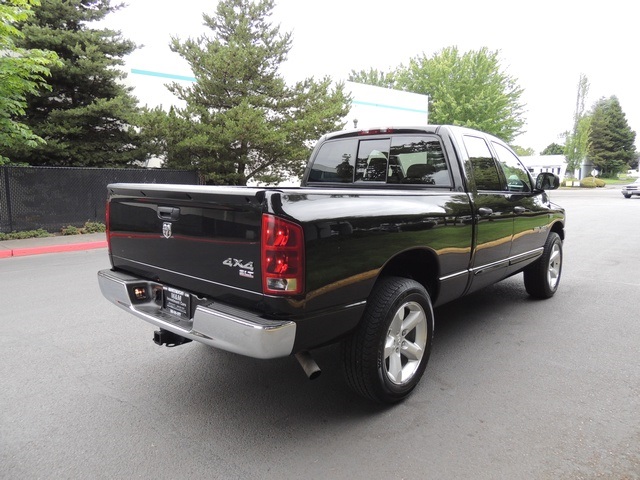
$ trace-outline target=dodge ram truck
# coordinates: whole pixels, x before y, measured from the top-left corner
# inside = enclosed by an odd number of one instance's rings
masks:
[[[310,352],[319,347],[338,342],[347,385],[364,397],[381,403],[397,403],[413,391],[425,371],[432,344],[435,307],[522,272],[527,294],[542,299],[553,296],[559,285],[562,269],[565,211],[550,201],[547,191],[559,187],[559,178],[544,172],[534,180],[513,151],[499,138],[461,126],[433,126],[344,131],[324,135],[315,145],[299,187],[257,187],[114,184],[108,185],[107,222],[108,252],[112,268],[97,272],[102,295],[119,307],[157,327],[153,338],[158,345],[177,346],[194,340],[213,347],[260,359],[295,356],[311,379],[320,371]]]

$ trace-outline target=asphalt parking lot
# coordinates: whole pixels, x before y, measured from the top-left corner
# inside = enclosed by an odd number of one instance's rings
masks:
[[[528,299],[520,275],[436,310],[436,329],[432,356],[422,383],[407,401],[392,407],[373,406],[350,392],[343,381],[334,346],[320,350],[315,357],[324,371],[318,380],[308,381],[293,358],[265,361],[249,359],[192,343],[176,348],[159,348],[151,341],[153,328],[104,301],[97,286],[96,271],[109,266],[105,248],[0,259],[0,479],[89,478],[388,479],[640,479],[640,220],[640,198],[624,199],[618,189],[551,191],[552,199],[566,208],[568,217],[563,276],[558,294],[547,302]]]

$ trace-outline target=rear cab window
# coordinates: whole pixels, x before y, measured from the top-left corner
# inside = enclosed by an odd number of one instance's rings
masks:
[[[396,185],[400,184],[442,187],[451,187],[452,183],[443,147],[438,136],[413,134],[392,136],[384,138],[367,138],[355,137],[330,140],[323,144],[317,152],[307,180],[308,183],[346,183],[356,185]]]

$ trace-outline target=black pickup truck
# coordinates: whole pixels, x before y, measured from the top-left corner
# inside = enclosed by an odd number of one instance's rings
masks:
[[[317,141],[300,187],[282,188],[193,186],[145,184],[112,184],[108,186],[107,231],[111,269],[98,272],[99,285],[106,299],[159,328],[153,336],[156,344],[174,346],[194,340],[235,353],[265,359],[295,355],[311,379],[320,372],[308,351],[340,340],[347,383],[359,394],[379,402],[394,403],[406,397],[419,382],[429,358],[434,326],[433,306],[438,306],[523,271],[525,290],[535,298],[550,298],[557,290],[561,275],[565,211],[551,202],[545,190],[557,188],[560,180],[551,173],[541,173],[535,181],[510,148],[498,138],[474,130],[451,125],[335,132]]]

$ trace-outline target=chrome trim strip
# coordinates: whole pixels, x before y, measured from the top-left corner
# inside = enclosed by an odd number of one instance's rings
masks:
[[[505,259],[497,262],[495,262],[477,267],[471,268],[470,271],[475,275],[479,275],[479,274],[505,267],[509,265],[509,259]]]
[[[345,309],[357,307],[363,305],[367,304],[367,300],[363,300],[361,301],[346,305],[344,308]]]
[[[448,275],[439,278],[440,283],[441,282],[445,281],[450,280],[457,277],[467,275],[472,271],[468,269],[465,270],[461,271]]]
[[[507,259],[476,267],[471,268],[470,271],[475,275],[476,275],[500,268],[517,264],[528,260],[537,258],[541,256],[544,249],[542,246],[533,250],[507,258]]]
[[[294,322],[285,320],[281,321],[265,319],[252,312],[213,302],[207,305],[198,305],[191,320],[181,320],[163,311],[153,299],[142,303],[133,303],[129,295],[129,286],[146,285],[151,292],[154,288],[161,288],[161,284],[110,270],[100,270],[98,274],[98,282],[105,298],[121,308],[149,323],[182,336],[217,348],[260,359],[285,357],[291,354],[295,340],[296,326]]]
[[[527,260],[536,258],[541,256],[545,248],[541,247],[540,248],[514,256],[509,258],[509,265],[513,265]]]

